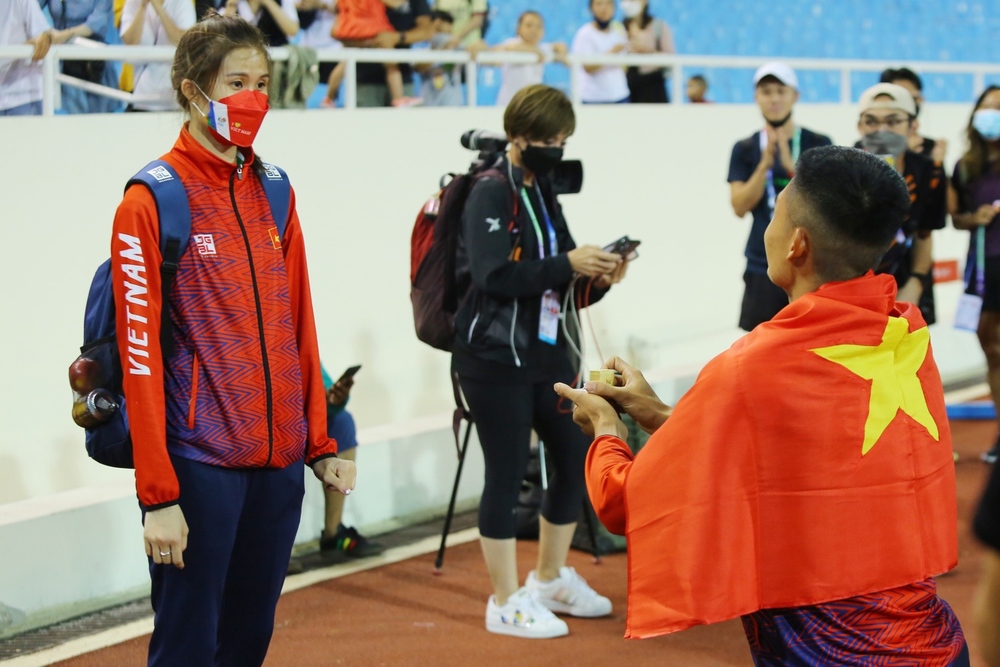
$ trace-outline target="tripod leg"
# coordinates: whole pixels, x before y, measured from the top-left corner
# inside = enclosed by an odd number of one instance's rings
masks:
[[[468,423],[459,456],[458,466],[448,509],[442,533],[440,546],[436,557],[434,569],[434,574],[440,574],[443,562],[446,545],[446,540],[450,530],[456,504],[459,485],[473,425],[471,421]]]

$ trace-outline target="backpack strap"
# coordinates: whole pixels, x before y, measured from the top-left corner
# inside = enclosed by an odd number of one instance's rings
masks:
[[[170,164],[162,160],[154,160],[133,176],[126,185],[126,190],[134,184],[142,184],[148,188],[156,203],[159,225],[162,262],[160,269],[161,281],[161,293],[164,315],[161,320],[160,339],[163,359],[169,358],[173,351],[172,323],[166,306],[179,265],[179,261],[189,242],[191,230],[191,215],[187,192],[178,174]]]
[[[277,227],[279,238],[283,238],[287,225],[291,200],[291,187],[286,172],[273,164],[261,162],[262,170],[257,172],[259,179],[269,203],[273,219]]]

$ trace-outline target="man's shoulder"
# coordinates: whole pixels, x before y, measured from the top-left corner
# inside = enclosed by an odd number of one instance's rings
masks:
[[[733,150],[734,154],[738,152],[742,154],[760,150],[760,131],[756,131],[751,135],[737,141],[734,145]]]

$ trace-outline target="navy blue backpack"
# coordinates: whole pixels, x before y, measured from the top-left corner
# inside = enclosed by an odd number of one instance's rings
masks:
[[[80,357],[96,362],[98,373],[97,386],[107,389],[117,398],[118,408],[111,419],[95,427],[86,429],[86,447],[88,455],[101,464],[121,468],[133,468],[134,464],[128,417],[122,383],[123,377],[116,333],[115,309],[111,278],[111,261],[110,257],[97,270],[91,285],[85,310],[84,339]],[[163,310],[160,337],[163,358],[168,359],[173,351],[172,325],[167,304],[180,260],[189,242],[191,230],[191,214],[186,190],[176,171],[166,161],[156,160],[147,165],[127,182],[126,189],[138,183],[149,189],[156,204],[160,228],[160,248],[163,260],[160,268]],[[284,170],[263,162],[260,177],[280,238],[284,236],[290,204],[290,185]]]

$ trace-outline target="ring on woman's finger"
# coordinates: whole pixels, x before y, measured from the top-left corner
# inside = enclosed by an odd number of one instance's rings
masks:
[[[163,557],[171,555],[171,551],[169,550],[165,552],[161,551],[159,553],[160,556]]]

